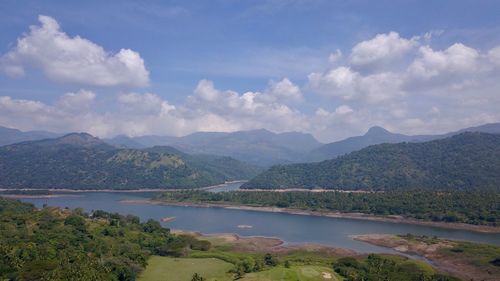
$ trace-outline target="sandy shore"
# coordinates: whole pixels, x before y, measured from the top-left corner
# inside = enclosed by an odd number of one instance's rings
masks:
[[[462,223],[450,223],[440,222],[424,221],[398,216],[385,216],[385,217],[359,213],[347,213],[323,211],[312,211],[288,208],[268,207],[263,207],[240,205],[206,203],[196,204],[198,203],[177,202],[167,202],[156,200],[124,200],[123,203],[132,204],[172,205],[173,206],[209,208],[220,208],[255,211],[266,212],[285,213],[299,215],[318,216],[336,218],[343,218],[365,220],[394,223],[400,223],[418,225],[429,226],[450,229],[456,229],[488,233],[500,233],[500,227],[474,225]]]

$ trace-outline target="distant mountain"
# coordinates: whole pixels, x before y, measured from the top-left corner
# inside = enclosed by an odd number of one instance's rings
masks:
[[[352,137],[336,142],[325,144],[317,148],[312,150],[306,158],[304,158],[303,162],[319,161],[331,159],[366,147],[372,145],[386,143],[413,142],[421,142],[445,138],[465,132],[475,132],[494,133],[492,134],[500,133],[500,123],[492,123],[479,126],[462,129],[458,131],[437,135],[413,135],[415,136],[393,133],[381,127],[376,126],[369,129],[365,135]]]
[[[37,140],[51,138],[55,138],[61,136],[61,134],[43,131],[28,131],[24,132],[19,130],[0,126],[0,146],[26,141]]]
[[[81,189],[102,189],[106,188],[119,189],[154,188],[192,188],[219,184],[229,180],[248,179],[260,171],[255,167],[228,157],[212,156],[193,156],[168,147],[159,147],[146,150],[136,149],[120,149],[86,133],[72,133],[59,138],[24,142],[0,147],[0,188],[58,188]]]
[[[368,147],[331,160],[315,163],[295,164],[274,166],[243,185],[244,188],[289,188],[293,187],[308,188],[318,188],[357,190],[385,190],[419,188],[443,189],[447,188],[458,189],[492,189],[500,191],[500,134],[472,133],[467,132],[443,139],[426,142],[414,143],[381,144]]]
[[[217,132],[198,132],[183,137],[155,136],[145,136],[129,138],[123,137],[111,139],[109,142],[116,145],[123,145],[135,148],[167,145],[175,147],[191,154],[208,154],[228,156],[238,160],[254,164],[260,166],[268,166],[281,163],[292,163],[304,158],[307,153],[321,145],[312,135],[295,132],[282,133],[278,134],[262,129],[261,130],[241,131],[229,133]]]
[[[263,169],[257,166],[225,156],[202,154],[193,154],[193,155],[182,152],[170,146],[155,146],[155,147],[143,149],[144,151],[176,155],[186,162],[186,164],[192,167],[200,169],[225,178],[226,181],[241,180],[247,180],[253,178],[259,173],[263,171]]]

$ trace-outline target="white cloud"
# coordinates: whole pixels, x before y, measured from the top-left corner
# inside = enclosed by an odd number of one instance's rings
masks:
[[[197,131],[232,131],[264,128],[278,132],[289,131],[302,131],[312,133],[323,141],[331,141],[363,133],[371,126],[378,125],[395,132],[413,134],[440,133],[489,122],[500,122],[500,114],[498,110],[500,82],[497,78],[500,73],[500,47],[485,51],[458,43],[440,49],[430,46],[430,41],[423,37],[402,38],[396,33],[388,33],[356,45],[349,60],[334,59],[331,64],[323,55],[325,71],[318,71],[319,67],[308,75],[306,87],[302,89],[285,76],[281,80],[271,81],[259,91],[254,90],[242,92],[218,89],[211,80],[200,80],[186,100],[174,105],[155,93],[122,93],[117,96],[116,106],[94,109],[100,104],[96,93],[84,90],[64,94],[52,104],[4,96],[0,98],[0,124],[23,129],[44,129],[56,131],[87,131],[102,137],[107,137],[119,134],[138,135],[150,134],[165,135],[183,135]],[[11,74],[22,75],[24,64],[9,64]],[[379,44],[384,51],[375,51],[369,56],[370,45]],[[366,65],[354,64],[354,54],[365,60]],[[15,56],[13,51],[5,55],[3,60],[10,56]],[[318,110],[308,113],[313,107]],[[342,54],[340,50],[332,55]],[[32,36],[33,31],[24,37]]]
[[[466,46],[460,43],[456,43],[443,51],[434,51],[430,46],[422,46],[419,50],[419,57],[413,61],[409,68],[410,73],[422,78],[427,79],[444,74],[455,74],[472,73],[478,71],[479,67],[479,52],[472,48]]]
[[[398,33],[394,32],[392,32],[385,34],[378,34],[372,39],[360,42],[353,47],[351,53],[350,57],[352,65],[361,66],[379,64],[387,64],[401,57],[410,51],[416,46],[417,42],[413,39],[407,39],[400,37]]]
[[[349,99],[353,97],[356,93],[355,91],[356,81],[358,79],[359,73],[355,72],[348,67],[342,66],[333,69],[325,73],[312,73],[308,75],[309,85],[312,89],[318,92],[323,95],[335,97],[335,96],[344,98],[345,99]]]
[[[96,96],[95,92],[85,90],[82,89],[75,93],[67,93],[62,96],[57,103],[58,107],[64,110],[76,111],[83,110],[87,109],[92,103],[95,100]]]
[[[9,97],[0,97],[0,124],[23,129],[42,129],[57,131],[85,131],[103,137],[108,137],[119,134],[125,134],[133,136],[149,134],[166,135],[183,135],[198,131],[229,131],[265,128],[276,131],[305,130],[309,124],[305,115],[280,101],[301,98],[299,88],[286,78],[278,82],[270,82],[269,87],[262,92],[250,92],[240,93],[229,90],[218,90],[210,80],[201,80],[193,92],[183,104],[174,106],[158,95],[151,93],[126,93],[116,96],[117,108],[97,111],[92,105],[97,96],[92,92],[83,90],[73,93],[67,93],[63,95],[53,104],[48,104],[37,101],[16,99]]]
[[[302,101],[303,99],[302,93],[299,87],[291,82],[288,78],[283,78],[282,80],[277,82],[273,81],[270,82],[270,87],[267,92],[271,96],[286,103],[291,101],[293,102]]]
[[[402,82],[399,76],[390,72],[383,72],[364,76],[359,73],[354,71],[349,67],[341,66],[324,73],[313,73],[308,76],[309,80],[309,87],[315,91],[325,96],[334,97],[339,97],[345,100],[358,99],[362,99],[368,102],[373,103],[380,102],[394,97],[404,95],[400,89]]]
[[[328,60],[329,58],[329,62],[333,64],[338,62],[342,57],[343,55],[340,49],[336,49],[336,51],[335,52],[330,54]]]
[[[491,62],[495,65],[500,68],[500,46],[496,46],[498,47],[492,48],[492,49],[488,51],[488,57]]]
[[[350,60],[341,65],[335,65],[323,72],[314,72],[308,75],[308,89],[319,94],[332,104],[340,104],[347,102],[357,110],[343,116],[337,109],[328,111],[322,107],[315,112],[316,127],[312,129],[318,136],[339,138],[340,132],[362,131],[373,125],[380,125],[397,132],[412,134],[445,132],[489,122],[500,122],[500,113],[497,108],[500,101],[498,93],[500,82],[497,78],[500,73],[500,47],[493,48],[486,52],[460,43],[454,43],[442,49],[436,49],[430,46],[431,37],[442,32],[433,32],[423,36],[416,36],[408,39],[400,37],[397,33],[380,34],[371,39],[355,45],[350,56]]]
[[[113,54],[105,50],[100,46],[79,36],[71,37],[62,31],[57,21],[49,16],[39,16],[40,25],[31,26],[30,31],[19,38],[15,47],[0,58],[0,69],[8,75],[15,76],[24,76],[25,67],[30,66],[39,67],[49,79],[60,82],[94,86],[113,86],[140,87],[149,85],[149,74],[139,53],[129,49],[121,49],[118,53]]]
[[[354,112],[354,110],[350,107],[347,105],[342,105],[340,106],[335,109],[335,113],[342,115]]]

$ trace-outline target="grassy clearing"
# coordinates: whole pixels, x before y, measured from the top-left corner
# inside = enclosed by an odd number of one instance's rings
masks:
[[[148,266],[141,274],[138,279],[140,281],[182,281],[191,280],[194,273],[197,273],[205,278],[209,281],[219,280],[220,281],[232,280],[231,274],[227,273],[234,265],[223,261],[219,259],[211,258],[177,258],[153,256],[148,261]]]
[[[245,281],[273,281],[277,280],[290,281],[294,281],[298,280],[305,281],[322,281],[326,280],[337,281],[341,280],[330,268],[321,266],[304,265],[306,266],[291,266],[290,268],[286,268],[281,266],[275,267],[271,269],[260,272],[250,273],[247,274],[240,280]]]
[[[232,275],[228,271],[234,266],[231,264],[216,258],[177,258],[153,256],[148,261],[148,265],[144,272],[139,276],[138,281],[181,281],[190,280],[195,272],[209,281],[226,281],[233,280]],[[260,272],[248,273],[239,280],[244,281],[274,281],[278,280],[283,281],[322,281],[326,280],[333,281],[338,281],[342,280],[330,267],[318,265],[293,265],[288,268],[281,266],[274,267]]]

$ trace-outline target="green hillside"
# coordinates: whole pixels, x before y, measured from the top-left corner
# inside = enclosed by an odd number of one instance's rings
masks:
[[[199,160],[195,157],[180,152],[176,154],[171,151],[154,151],[131,149],[119,149],[85,133],[79,134],[70,134],[60,138],[40,141],[27,142],[6,146],[0,148],[0,186],[4,188],[55,188],[94,189],[175,188],[193,188],[219,184],[229,180],[249,178],[258,172],[255,168],[230,158],[216,157]],[[226,166],[229,172],[222,172]]]
[[[274,166],[245,184],[242,188],[318,188],[360,190],[387,190],[417,188],[442,189],[450,188],[457,189],[489,189],[500,190],[500,135],[481,133],[464,133],[449,138],[421,143],[406,143],[374,145],[338,158],[317,163],[285,165]]]

